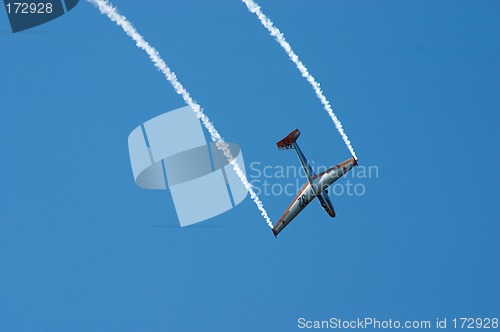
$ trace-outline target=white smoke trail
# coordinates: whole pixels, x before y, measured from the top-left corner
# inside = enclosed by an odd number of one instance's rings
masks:
[[[350,141],[345,133],[341,123],[333,111],[328,100],[324,95],[319,84],[300,60],[299,58],[292,49],[290,44],[286,40],[283,34],[274,24],[261,10],[260,6],[252,0],[242,0],[246,5],[249,11],[255,14],[259,19],[261,23],[269,32],[286,52],[290,59],[290,60],[294,62],[304,78],[306,78],[313,88],[317,96],[320,100],[328,114],[331,118],[349,150],[354,158],[357,159],[356,155]]]
[[[217,148],[222,151],[232,166],[237,175],[249,193],[270,228],[274,227],[260,199],[253,189],[252,186],[230,152],[228,144],[223,139],[199,104],[195,102],[181,83],[177,79],[176,75],[171,70],[160,56],[159,52],[155,48],[148,44],[131,23],[122,15],[118,13],[116,8],[112,6],[108,0],[87,0],[98,8],[102,14],[105,14],[110,20],[114,22],[123,29],[125,33],[135,41],[137,46],[145,51],[154,64],[157,69],[164,74],[164,75],[174,88],[177,93],[182,96],[187,105],[190,106],[193,111],[202,122],[205,127],[209,132],[212,140],[216,143]]]

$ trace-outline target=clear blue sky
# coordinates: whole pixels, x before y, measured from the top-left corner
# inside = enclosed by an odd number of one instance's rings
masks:
[[[500,1],[259,1],[265,11],[279,27],[325,91],[353,143],[361,165],[378,167],[379,178],[350,180],[365,185],[365,195],[331,197],[338,217],[331,220],[316,203],[306,209],[276,240],[249,198],[233,210],[197,226],[180,229],[169,192],[142,190],[135,185],[129,163],[127,137],[136,126],[157,115],[184,105],[182,100],[123,32],[84,0],[68,14],[45,25],[12,35],[5,12],[0,10],[1,165],[0,208],[0,331],[294,331],[299,317],[310,319],[373,317],[394,320],[500,316],[500,233],[499,182]],[[301,131],[300,145],[309,159],[327,167],[351,157],[309,85],[252,13],[240,1],[187,1],[115,1],[119,9],[160,53],[227,140],[241,145],[249,174],[252,161],[271,166],[298,165],[295,154],[276,150],[275,143],[297,126]],[[261,196],[274,222],[292,199],[287,196]],[[270,179],[283,185],[294,179]]]

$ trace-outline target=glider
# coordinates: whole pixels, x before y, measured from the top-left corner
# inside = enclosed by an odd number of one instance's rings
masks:
[[[307,177],[308,181],[301,189],[297,195],[273,228],[273,232],[276,237],[313,199],[317,197],[322,207],[328,215],[334,218],[336,214],[332,204],[328,196],[327,188],[354,167],[358,165],[357,159],[353,157],[345,161],[318,174],[314,174],[312,167],[309,163],[296,142],[300,134],[300,130],[296,129],[286,137],[277,143],[278,149],[283,150],[295,149],[296,152]]]

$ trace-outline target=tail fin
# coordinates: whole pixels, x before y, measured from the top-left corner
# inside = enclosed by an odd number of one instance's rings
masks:
[[[278,149],[280,150],[295,149],[295,144],[294,144],[300,135],[300,130],[296,129],[293,131],[283,139],[277,143]]]
[[[278,148],[281,150],[291,149],[295,149],[297,153],[302,166],[307,176],[309,182],[313,185],[313,178],[315,174],[311,166],[308,162],[306,158],[299,147],[296,141],[300,135],[300,130],[296,129],[283,139],[277,143]],[[313,187],[313,191],[315,190]]]

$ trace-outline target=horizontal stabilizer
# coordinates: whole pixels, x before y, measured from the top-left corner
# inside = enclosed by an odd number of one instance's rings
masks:
[[[278,149],[283,150],[291,149],[295,149],[295,145],[294,144],[300,135],[300,131],[297,129],[295,129],[283,139],[277,143]]]

